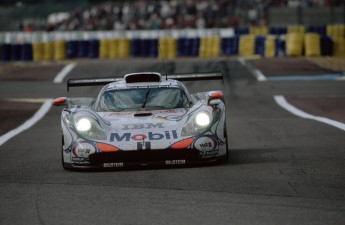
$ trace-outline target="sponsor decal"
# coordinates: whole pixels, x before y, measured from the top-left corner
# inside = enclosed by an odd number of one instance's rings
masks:
[[[88,158],[90,154],[96,153],[95,152],[95,147],[89,143],[85,142],[78,142],[73,148],[73,152],[74,156],[79,157]]]
[[[211,151],[215,150],[216,146],[217,146],[217,142],[211,137],[207,136],[203,136],[196,140],[194,144],[195,148],[202,151]]]
[[[182,165],[186,164],[186,160],[166,160],[165,163],[165,165]]]
[[[121,125],[123,126],[122,130],[128,130],[145,129],[162,128],[164,128],[162,123],[147,123],[145,124],[125,124]]]
[[[105,168],[120,168],[124,167],[124,163],[119,162],[117,163],[104,163],[103,166]]]
[[[215,150],[211,151],[206,151],[205,156],[208,157],[214,156],[218,154],[219,151],[218,150]]]
[[[147,140],[147,139],[151,141],[158,140],[167,139],[165,140],[176,139],[178,138],[176,129],[172,131],[164,131],[163,133],[153,132],[149,132],[146,134],[134,134],[127,132],[129,133],[118,134],[120,133],[111,133],[110,136],[110,142],[115,142],[115,141],[119,142],[124,141],[131,141],[129,140],[136,141],[142,141]]]
[[[81,157],[72,157],[72,161],[75,162],[84,162],[85,160],[85,158]]]

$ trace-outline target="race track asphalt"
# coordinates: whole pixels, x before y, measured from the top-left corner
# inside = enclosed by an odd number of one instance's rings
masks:
[[[91,96],[97,93],[98,87],[76,88],[67,93],[65,84],[67,78],[119,76],[129,72],[156,71],[163,73],[198,72],[214,70],[223,70],[225,77],[224,84],[218,81],[206,82],[186,82],[187,87],[193,92],[220,89],[224,91],[227,108],[227,115],[230,150],[230,161],[224,164],[205,166],[173,168],[148,168],[113,171],[82,172],[66,171],[62,169],[60,158],[60,116],[61,108],[55,107],[51,108],[44,118],[28,130],[21,133],[0,146],[0,225],[70,225],[119,224],[123,225],[182,224],[190,225],[215,224],[256,224],[269,225],[324,224],[342,225],[345,220],[345,131],[322,123],[297,117],[279,106],[274,100],[273,95],[316,97],[345,97],[345,81],[274,81],[258,82],[246,67],[237,61],[228,59],[211,60],[182,59],[174,61],[167,60],[165,70],[161,61],[133,59],[116,61],[106,60],[80,60],[62,84],[56,84],[48,80],[8,80],[0,82],[0,95],[2,99],[11,98],[53,98],[63,96]]]

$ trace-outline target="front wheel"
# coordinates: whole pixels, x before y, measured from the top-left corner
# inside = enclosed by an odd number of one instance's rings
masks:
[[[66,170],[69,168],[67,167],[65,162],[64,159],[64,153],[63,155],[64,151],[63,149],[64,141],[64,137],[62,134],[61,147],[61,157],[62,167]]]

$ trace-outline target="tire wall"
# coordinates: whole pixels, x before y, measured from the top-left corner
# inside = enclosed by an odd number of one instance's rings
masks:
[[[237,56],[246,57],[254,56],[267,57],[299,57],[303,56],[310,57],[328,56],[345,58],[345,26],[341,24],[336,25],[304,26],[290,26],[284,27],[280,26],[270,27],[265,26],[219,29],[193,30],[194,29],[151,31],[106,31],[84,32],[34,32],[30,33],[18,32],[6,32],[0,33],[0,58],[1,62],[24,61],[56,61],[83,58],[118,59],[133,57],[165,58],[190,57],[208,58]]]

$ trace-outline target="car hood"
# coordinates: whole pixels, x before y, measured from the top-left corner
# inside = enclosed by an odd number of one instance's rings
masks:
[[[181,136],[181,131],[183,127],[188,119],[188,111],[182,108],[180,109],[158,110],[151,111],[125,112],[99,112],[98,115],[109,123],[106,129],[107,137],[107,143],[114,145],[124,150],[137,149],[137,142],[151,142],[151,149],[163,149],[168,147],[179,140],[186,138]]]

